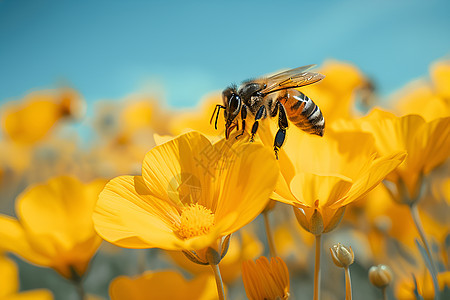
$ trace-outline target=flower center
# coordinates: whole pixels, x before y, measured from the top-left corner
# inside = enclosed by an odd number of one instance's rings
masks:
[[[197,203],[189,205],[183,208],[181,214],[177,232],[180,238],[187,239],[189,238],[207,234],[210,230],[214,224],[214,215],[211,210]]]

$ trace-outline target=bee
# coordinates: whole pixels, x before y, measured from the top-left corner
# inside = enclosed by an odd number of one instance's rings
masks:
[[[277,159],[279,149],[284,143],[288,126],[288,120],[302,130],[308,133],[323,136],[325,124],[325,120],[319,107],[308,97],[296,88],[308,85],[322,80],[325,76],[319,73],[307,71],[316,65],[308,65],[278,73],[274,75],[251,80],[244,81],[238,89],[235,84],[227,88],[222,92],[223,105],[217,103],[210,121],[211,124],[215,115],[215,127],[217,130],[217,123],[220,109],[224,109],[224,116],[226,121],[225,128],[225,136],[227,140],[235,127],[239,130],[239,124],[236,118],[240,113],[242,124],[242,132],[236,138],[244,134],[246,125],[247,112],[250,112],[254,117],[254,122],[251,131],[251,136],[250,141],[253,141],[259,125],[259,121],[269,116],[273,118],[278,115],[278,130],[274,139],[274,149]]]

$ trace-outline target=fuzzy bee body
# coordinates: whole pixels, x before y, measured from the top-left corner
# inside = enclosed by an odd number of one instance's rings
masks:
[[[284,142],[289,118],[289,121],[302,130],[308,133],[323,136],[324,131],[325,121],[320,109],[312,100],[303,93],[295,89],[297,88],[317,82],[325,77],[321,74],[307,71],[314,65],[310,65],[279,73],[271,76],[243,82],[238,90],[235,85],[225,89],[222,94],[223,101],[223,105],[217,104],[211,119],[211,122],[214,117],[217,109],[216,124],[216,129],[218,116],[220,109],[224,109],[224,114],[226,122],[225,126],[226,128],[225,135],[227,139],[230,133],[238,124],[236,117],[240,114],[242,122],[242,135],[245,131],[247,112],[248,111],[253,115],[255,120],[251,130],[251,142],[258,129],[259,120],[269,117],[276,117],[278,114],[278,123],[279,129],[275,137],[274,144],[275,155]]]
[[[322,136],[324,132],[325,120],[319,107],[307,96],[303,93],[297,90],[292,89],[283,91],[281,95],[277,99],[280,103],[284,105],[289,121],[307,133]]]

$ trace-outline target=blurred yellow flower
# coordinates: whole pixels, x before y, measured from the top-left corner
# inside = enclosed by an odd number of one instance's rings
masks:
[[[272,152],[259,144],[237,143],[233,145],[234,139],[220,141],[213,146],[208,139],[197,132],[190,132],[154,148],[147,153],[143,163],[142,176],[122,176],[115,178],[108,183],[100,195],[94,214],[94,221],[97,232],[106,240],[121,247],[132,248],[151,248],[156,247],[168,250],[201,250],[207,247],[214,247],[219,239],[236,231],[254,219],[264,208],[275,185],[279,171]]]
[[[125,99],[125,106],[121,112],[119,123],[121,124],[121,131],[126,132],[130,134],[137,133],[141,130],[150,130],[162,134],[168,133],[167,122],[170,115],[161,108],[157,100],[147,96],[141,95],[134,95],[136,96],[131,96]]]
[[[172,271],[163,271],[159,272],[145,272],[143,275],[133,278],[122,276],[116,278],[110,283],[109,293],[112,300],[165,300],[187,299],[198,300],[208,300],[217,299],[217,294],[215,280],[213,275],[203,274],[191,280],[185,280],[180,273]]]
[[[349,63],[332,60],[328,60],[316,71],[326,76],[319,84],[302,87],[301,90],[319,106],[325,118],[327,124],[331,124],[336,120],[343,118],[345,119],[352,118],[358,114],[354,104],[357,96],[362,95],[362,91],[368,88],[369,82],[357,67]]]
[[[0,280],[1,284],[0,291],[0,300],[11,300],[15,299],[26,300],[49,300],[53,299],[52,293],[50,291],[42,289],[23,292],[18,293],[19,287],[18,272],[17,267],[13,261],[4,256],[0,256]]]
[[[447,104],[449,104],[450,98],[450,60],[441,60],[443,61],[438,61],[431,65],[430,69],[430,73],[433,87],[437,95],[447,100]]]
[[[419,115],[429,122],[435,119],[449,116],[450,112],[450,101],[437,95],[430,84],[422,81],[414,82],[408,85],[403,89],[391,96],[391,103],[394,103],[393,111],[400,116],[411,114],[415,114]]]
[[[70,177],[62,176],[54,178],[43,184],[31,186],[19,196],[16,202],[16,210],[19,220],[5,215],[0,215],[0,249],[12,252],[37,265],[53,268],[64,277],[71,279],[82,276],[85,272],[91,259],[101,242],[101,238],[95,232],[92,220],[92,214],[97,197],[105,183],[105,180],[96,180],[88,184],[84,184],[77,179]]]
[[[376,158],[375,144],[373,139],[369,134],[355,132],[335,133],[330,131],[322,138],[305,134],[294,128],[290,128],[290,137],[280,154],[280,162],[281,175],[272,198],[300,209],[294,209],[297,218],[301,225],[308,231],[316,235],[330,231],[336,227],[343,215],[345,206],[360,199],[377,185],[394,169],[405,159],[405,153],[400,151],[390,153]]]
[[[57,122],[66,117],[78,117],[82,111],[83,105],[78,94],[74,91],[69,89],[65,89],[58,91],[44,91],[32,93],[25,97],[24,101],[7,106],[3,109],[2,118],[2,125],[5,135],[15,142],[27,145],[33,144],[43,139]]]
[[[219,266],[224,283],[231,283],[241,274],[241,262],[258,257],[262,253],[263,247],[262,243],[252,234],[246,231],[240,231],[240,235],[231,239],[228,251],[226,255],[221,262]],[[178,251],[167,251],[168,254],[173,261],[184,269],[193,274],[209,273],[211,272],[210,267],[197,264],[191,261],[182,253]]]
[[[290,290],[289,273],[286,265],[280,257],[271,258],[271,262],[265,257],[263,256],[255,261],[250,260],[242,263],[242,276],[247,296],[251,300],[265,300],[288,299]]]
[[[398,92],[393,94],[390,102],[394,104],[394,112],[399,114],[400,116],[410,114],[416,114],[421,116],[428,122],[438,118],[447,117],[450,115],[450,61],[446,60],[439,61],[431,65],[430,72],[431,81],[422,79],[411,82]]]
[[[365,217],[375,231],[380,231],[381,222],[386,224],[385,232],[380,232],[389,236],[402,243],[412,251],[417,251],[414,241],[418,236],[409,208],[406,206],[396,204],[391,197],[385,187],[381,185],[368,194],[365,210]],[[436,218],[431,216],[421,209],[420,216],[423,221],[425,230],[427,234],[434,237],[437,242],[444,244],[446,236],[448,232],[448,218],[446,224],[440,224]],[[387,247],[379,248],[380,245],[373,244],[376,256],[385,260],[389,254]],[[428,202],[420,203],[420,207],[430,205]],[[370,243],[374,243],[377,239],[370,239]],[[418,251],[416,256],[419,256]],[[369,235],[375,234],[374,232]]]
[[[178,135],[190,130],[195,130],[201,132],[207,136],[216,137],[220,135],[224,136],[225,124],[223,114],[219,114],[219,117],[216,131],[214,124],[214,119],[212,125],[210,122],[211,117],[216,105],[222,103],[222,97],[220,92],[216,92],[201,99],[198,106],[191,110],[186,110],[175,112],[169,126],[170,126],[170,131],[172,135]]]
[[[378,153],[380,156],[389,154],[395,151],[406,151],[408,155],[404,162],[393,172],[387,176],[387,179],[393,182],[397,185],[398,191],[397,200],[401,202],[410,203],[415,201],[420,196],[423,176],[428,174],[435,168],[444,162],[450,154],[450,117],[440,118],[430,122],[426,122],[423,118],[417,115],[408,115],[401,117],[397,117],[390,113],[379,110],[374,110],[368,116],[364,117],[357,121],[356,126],[362,130],[370,133],[374,136]]]
[[[423,276],[416,277],[418,293],[422,296],[424,300],[430,300],[435,299],[435,294],[433,286],[431,276],[427,273]],[[396,288],[395,294],[397,299],[409,300],[413,300],[417,299],[414,294],[415,287],[414,282],[410,277],[397,283]],[[450,271],[445,271],[447,272],[438,273],[437,278],[439,286],[439,290],[442,291],[446,288],[449,289],[450,287]]]

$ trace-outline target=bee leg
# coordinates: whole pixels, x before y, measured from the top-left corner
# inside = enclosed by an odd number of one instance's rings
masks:
[[[266,107],[263,105],[261,105],[261,106],[258,110],[255,116],[255,121],[252,127],[251,131],[251,135],[250,142],[252,142],[254,141],[254,137],[258,129],[259,124],[259,120],[263,118],[266,114]]]
[[[245,124],[246,126],[245,120],[247,116],[247,106],[245,105],[243,105],[241,111],[242,127],[242,132],[234,138],[238,139],[238,137],[242,136],[244,134],[245,130]]]
[[[278,152],[285,140],[286,134],[286,130],[288,127],[288,122],[285,109],[283,105],[279,102],[277,104],[279,112],[278,115],[278,126],[279,128],[276,134],[274,141],[274,149],[277,160],[278,158]]]

